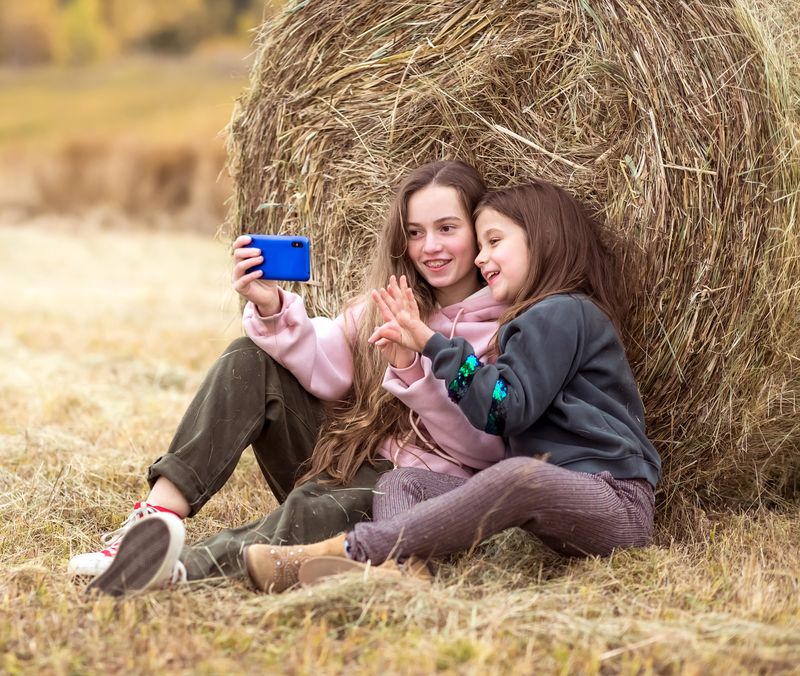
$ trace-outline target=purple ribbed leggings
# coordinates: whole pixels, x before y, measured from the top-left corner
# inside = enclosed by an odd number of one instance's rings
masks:
[[[352,559],[377,565],[389,558],[404,558],[413,554],[425,559],[464,550],[505,529],[517,526],[536,536],[552,549],[564,555],[606,555],[616,548],[643,546],[650,541],[653,529],[654,491],[646,479],[616,480],[607,472],[592,474],[571,471],[527,456],[505,459],[466,480],[415,468],[398,469],[385,474],[378,480],[373,506],[374,522],[357,524],[347,537]]]

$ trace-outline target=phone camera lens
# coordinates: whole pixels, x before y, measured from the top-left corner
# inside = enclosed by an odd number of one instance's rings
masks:
[[[303,243],[300,241],[293,241],[292,244],[293,247],[297,248],[301,248],[303,247]]]

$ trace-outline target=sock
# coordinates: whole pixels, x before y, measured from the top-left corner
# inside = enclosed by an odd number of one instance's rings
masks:
[[[344,549],[345,557],[352,560],[351,545],[349,541],[349,533],[348,535],[345,539],[343,545]]]

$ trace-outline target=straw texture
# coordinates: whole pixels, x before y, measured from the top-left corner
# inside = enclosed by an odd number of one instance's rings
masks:
[[[562,185],[593,206],[611,228],[635,242],[638,280],[630,355],[646,403],[649,433],[664,458],[665,477],[659,497],[661,507],[707,506],[789,498],[797,488],[800,477],[800,325],[800,233],[797,213],[800,196],[797,91],[791,78],[798,62],[784,52],[790,41],[773,39],[744,0],[710,0],[702,2],[588,0],[504,1],[332,0],[294,3],[261,30],[250,90],[243,95],[230,126],[230,165],[236,187],[228,232],[307,233],[313,240],[315,285],[304,289],[309,310],[331,314],[358,285],[396,182],[410,167],[435,158],[461,158],[474,163],[495,186],[539,176]]]

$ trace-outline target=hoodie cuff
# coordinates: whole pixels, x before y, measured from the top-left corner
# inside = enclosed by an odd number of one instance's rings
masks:
[[[424,347],[422,354],[433,361],[433,360],[438,353],[452,346],[452,341],[447,339],[445,336],[438,332],[433,334]]]
[[[284,311],[285,307],[285,296],[282,288],[278,287],[277,289],[279,301],[279,311],[269,316],[263,316],[259,313],[257,305],[249,301],[252,307],[253,316],[264,322],[270,322],[278,319]]]
[[[425,377],[419,353],[417,353],[413,363],[409,366],[405,368],[398,368],[390,365],[387,369],[384,380],[397,379],[409,386]]]

